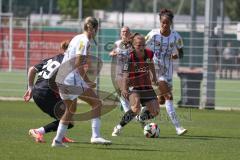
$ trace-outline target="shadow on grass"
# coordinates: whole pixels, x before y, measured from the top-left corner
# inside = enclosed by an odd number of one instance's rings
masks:
[[[89,142],[74,142],[76,143],[71,143],[71,145],[70,147],[78,148],[91,149],[103,150],[120,151],[128,151],[151,152],[168,152],[175,153],[186,152],[182,150],[168,150],[170,149],[164,150],[164,148],[159,149],[157,148],[150,148],[151,146],[152,145],[135,144],[118,143],[114,143],[110,145],[96,144],[92,144]],[[141,147],[143,148],[140,148]]]
[[[198,140],[207,140],[222,139],[233,139],[240,140],[240,137],[232,137],[222,136],[218,136],[210,135],[212,136],[206,135],[182,135],[184,136],[179,136],[165,137],[161,136],[163,137],[160,137],[160,139],[170,139],[179,140],[183,139]]]
[[[83,142],[79,142],[79,144],[90,144],[86,146],[72,145],[70,146],[73,147],[79,148],[92,149],[103,150],[114,151],[119,151],[117,152],[121,151],[125,152],[126,151],[149,152],[166,152],[177,153],[186,152],[186,151],[180,150],[176,151],[178,150],[172,150],[166,149],[168,150],[160,149],[152,149],[146,146],[142,148],[136,147],[140,145],[131,145],[131,147],[129,147],[129,144],[117,144],[113,143],[112,145],[93,144],[87,142],[81,143]],[[118,145],[123,145],[127,147],[121,147]]]
[[[218,136],[210,135],[212,136],[206,135],[195,135],[197,136],[191,135],[187,135],[183,136],[186,137],[190,139],[207,139],[211,140],[216,139],[233,139],[240,140],[240,137],[234,137],[222,136]]]
[[[135,144],[133,143],[129,144],[123,143],[118,143],[112,142],[114,143],[110,145],[96,144],[92,144],[89,142],[75,142],[70,144],[83,144],[92,145],[96,146],[94,145],[99,146],[138,146],[139,144]],[[142,146],[147,146],[149,145],[140,144]]]
[[[106,150],[110,150],[115,151],[113,150],[118,151],[133,151],[148,152],[160,152],[164,150],[159,149],[155,149],[141,148],[128,148],[130,147],[125,148],[121,147],[116,147],[118,148],[109,148]],[[167,151],[170,152],[183,152],[181,151]],[[105,149],[107,148],[95,148],[101,150]]]
[[[190,139],[195,140],[193,139],[200,140],[213,140],[213,138],[206,137],[202,136],[195,136],[183,135],[185,136],[180,136],[166,137],[159,137],[162,139],[170,139],[179,140],[186,139]]]

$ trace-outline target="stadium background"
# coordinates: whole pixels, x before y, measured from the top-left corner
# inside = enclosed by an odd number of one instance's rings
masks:
[[[1,28],[0,43],[2,45],[0,63],[1,73],[0,85],[3,86],[0,90],[0,95],[2,99],[21,99],[26,87],[26,73],[29,66],[38,63],[42,59],[53,56],[59,52],[59,45],[61,41],[70,39],[75,35],[81,32],[80,28],[81,24],[76,20],[66,20],[65,24],[69,24],[75,22],[74,26],[68,25],[54,26],[42,23],[34,24],[30,18],[19,18],[8,15],[3,15]],[[213,49],[210,56],[214,59],[206,64],[214,69],[211,73],[215,77],[209,81],[214,83],[214,91],[213,102],[215,103],[205,107],[220,109],[231,109],[238,110],[240,107],[240,101],[239,97],[240,89],[240,71],[239,56],[240,52],[239,47],[239,42],[236,37],[236,32],[237,22],[224,21],[224,25],[225,31],[221,38],[216,31],[212,31],[217,34],[210,39],[216,44],[208,47]],[[183,38],[184,42],[184,58],[175,62],[174,79],[174,94],[176,106],[201,107],[203,86],[203,76],[205,71],[203,70],[204,46],[204,19],[196,21],[196,28],[194,32],[194,36],[191,35],[191,21],[180,21],[182,17],[175,17],[174,29],[178,31]],[[92,50],[95,55],[100,57],[104,63],[103,68],[99,76],[100,82],[99,86],[101,90],[110,91],[114,89],[109,78],[111,65],[111,59],[108,54],[111,49],[113,44],[119,37],[119,33],[118,22],[112,27],[108,27],[105,22],[100,22],[100,26],[98,34],[96,38],[98,42],[98,46],[94,46]],[[233,45],[231,47],[233,54],[233,60],[231,64],[224,64],[222,52],[229,42]],[[150,31],[151,27],[141,28],[137,26],[132,28],[132,32],[139,32],[145,35]],[[232,70],[232,77],[224,77],[224,70],[221,72],[225,65]],[[134,21],[128,25],[134,25]],[[218,27],[218,23],[213,22]]]
[[[117,160],[138,159],[144,160],[155,159],[177,160],[182,159],[204,159],[213,160],[240,159],[239,148],[240,141],[239,118],[240,98],[239,54],[240,24],[239,0],[97,0],[0,0],[0,40],[0,154],[1,160],[25,159],[52,159],[73,160],[78,159],[91,160],[102,159],[106,160],[111,159]],[[70,38],[81,31],[81,26],[83,18],[89,15],[95,15],[100,21],[100,28],[96,39],[99,45],[93,47],[93,54],[99,57],[105,62],[98,79],[100,89],[110,93],[114,90],[111,80],[111,60],[107,53],[112,43],[119,38],[119,29],[123,24],[129,26],[133,31],[145,34],[150,30],[159,26],[158,15],[159,8],[171,8],[175,14],[173,28],[179,32],[184,40],[184,46],[185,57],[181,60],[175,62],[173,95],[177,113],[182,125],[189,130],[185,136],[177,136],[163,105],[159,116],[152,120],[160,126],[160,138],[149,139],[144,137],[143,130],[135,120],[123,129],[120,137],[111,137],[113,127],[118,123],[123,113],[118,106],[114,104],[115,109],[102,116],[101,134],[108,139],[112,140],[113,144],[108,146],[90,144],[91,130],[90,121],[76,122],[75,127],[68,132],[68,137],[75,139],[77,143],[70,144],[68,149],[54,149],[50,146],[55,133],[44,134],[45,144],[37,144],[29,137],[28,132],[30,128],[39,127],[52,121],[50,117],[40,111],[36,104],[23,102],[22,96],[27,88],[27,68],[43,59],[59,53],[59,42]],[[231,63],[224,64],[223,52],[229,41],[233,45],[229,47],[232,51]],[[79,102],[77,111],[84,112],[91,108],[87,105]],[[219,74],[226,68],[233,71],[232,77]],[[207,97],[211,103],[205,104]],[[181,100],[182,104],[178,105]]]

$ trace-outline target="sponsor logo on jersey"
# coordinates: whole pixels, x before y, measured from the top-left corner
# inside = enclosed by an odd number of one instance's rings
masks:
[[[143,66],[145,67],[135,68],[135,72],[147,72],[149,70],[148,67],[149,66]]]
[[[80,41],[79,47],[79,51],[83,51],[82,50],[84,47],[84,42],[82,41]]]

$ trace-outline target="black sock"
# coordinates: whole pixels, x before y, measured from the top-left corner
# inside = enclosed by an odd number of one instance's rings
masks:
[[[135,116],[135,114],[130,108],[130,110],[126,112],[122,118],[122,121],[121,119],[120,124],[122,127],[129,123]]]
[[[73,128],[75,126],[73,124],[69,123],[68,128],[69,129]]]
[[[58,126],[60,121],[59,120],[55,120],[57,121],[54,121],[48,124],[43,127],[45,131],[45,133],[56,131],[57,131]]]
[[[59,120],[55,120],[57,121],[54,121],[48,124],[43,127],[45,131],[45,133],[52,132],[58,131],[57,130],[58,126],[60,121]],[[68,129],[70,129],[74,127],[74,125],[70,123],[68,126]]]
[[[141,121],[149,120],[150,119],[154,118],[154,116],[147,110],[146,110],[142,113],[141,114],[139,117]]]

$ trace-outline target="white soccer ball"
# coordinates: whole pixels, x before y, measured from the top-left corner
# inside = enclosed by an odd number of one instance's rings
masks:
[[[158,138],[160,135],[160,129],[156,123],[151,123],[147,124],[144,128],[144,135],[148,138]]]

